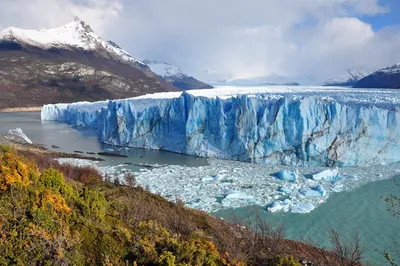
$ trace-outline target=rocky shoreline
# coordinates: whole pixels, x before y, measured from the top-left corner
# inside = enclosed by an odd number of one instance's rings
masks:
[[[41,154],[49,156],[53,158],[67,158],[82,159],[94,161],[104,161],[104,159],[97,157],[90,156],[86,156],[81,154],[68,153],[53,151],[49,150],[43,146],[38,144],[34,144],[24,143],[19,142],[8,139],[4,136],[0,134],[0,145],[10,146],[14,147],[17,151],[25,151],[33,153]]]
[[[39,106],[35,107],[23,107],[7,108],[0,108],[0,112],[5,112],[3,113],[12,112],[28,112],[41,111],[42,107],[43,106]]]

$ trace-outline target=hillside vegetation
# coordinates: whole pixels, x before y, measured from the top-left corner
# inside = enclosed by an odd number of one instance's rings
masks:
[[[297,242],[284,240],[281,235],[264,224],[257,233],[215,218],[205,213],[186,208],[180,203],[172,203],[139,187],[124,186],[103,182],[99,173],[93,168],[79,168],[62,165],[47,157],[27,153],[22,155],[11,148],[3,146],[0,149],[0,265],[298,265],[302,259],[317,259],[323,252]],[[323,258],[335,266],[335,257],[327,252]],[[130,185],[134,185],[133,178]]]

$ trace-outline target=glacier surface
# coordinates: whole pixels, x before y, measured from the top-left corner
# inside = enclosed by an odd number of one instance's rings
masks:
[[[375,165],[400,161],[400,97],[397,90],[388,90],[356,89],[321,87],[274,87],[236,88],[227,87],[179,93],[162,93],[121,100],[87,103],[45,105],[41,115],[43,120],[54,120],[80,126],[97,127],[100,141],[108,144],[125,147],[137,147],[164,150],[198,156],[258,163],[315,166],[356,166]]]

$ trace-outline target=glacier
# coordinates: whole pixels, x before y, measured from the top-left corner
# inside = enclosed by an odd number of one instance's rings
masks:
[[[356,89],[325,87],[277,87],[276,86],[247,88],[228,87],[179,93],[162,93],[121,100],[114,100],[92,103],[57,104],[44,106],[41,113],[42,120],[55,120],[79,126],[97,127],[100,141],[107,144],[124,147],[136,147],[163,150],[204,157],[225,159],[256,163],[313,166],[361,166],[394,163],[400,161],[400,97],[397,90],[386,90]]]

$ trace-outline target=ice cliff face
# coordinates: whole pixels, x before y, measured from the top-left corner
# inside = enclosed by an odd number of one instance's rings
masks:
[[[331,165],[356,166],[397,162],[400,157],[400,111],[395,102],[387,105],[360,100],[355,96],[340,96],[340,100],[319,93],[297,94],[276,94],[270,93],[242,95],[224,98],[195,96],[184,92],[179,98],[140,99],[136,98],[98,103],[97,106],[81,104],[62,106],[53,105],[45,107],[42,112],[42,119],[64,121],[74,124],[98,127],[100,140],[105,143],[120,146],[139,147],[165,150],[203,157],[215,157],[249,162],[296,165]]]

